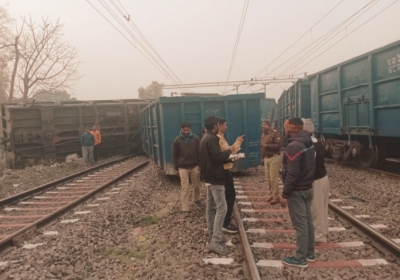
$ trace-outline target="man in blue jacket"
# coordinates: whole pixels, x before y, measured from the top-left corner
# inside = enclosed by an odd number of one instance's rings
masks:
[[[222,153],[219,143],[219,139],[217,135],[219,131],[218,124],[218,118],[214,116],[205,117],[205,126],[207,131],[200,141],[200,158],[199,165],[201,174],[204,179],[207,190],[206,216],[207,222],[207,226],[210,240],[209,245],[209,249],[214,252],[221,255],[227,255],[229,251],[224,243],[222,231],[224,221],[227,211],[227,205],[225,197],[225,181],[226,177],[223,164],[228,162],[231,152],[230,148]]]
[[[93,148],[95,141],[93,134],[90,132],[90,128],[86,128],[85,132],[82,134],[81,138],[82,152],[82,156],[85,161],[86,165],[95,163],[94,162],[93,153]]]
[[[296,257],[284,257],[283,263],[290,266],[303,267],[308,267],[308,261],[312,262],[315,261],[314,248],[314,242],[315,240],[313,223],[311,211],[311,204],[313,197],[313,191],[312,186],[314,179],[316,159],[315,156],[315,151],[311,137],[308,132],[303,130],[303,121],[299,118],[291,118],[284,123],[285,133],[289,138],[287,147],[283,159],[283,164],[282,177],[284,185],[281,202],[283,208],[288,204],[289,212],[293,226],[296,231]]]

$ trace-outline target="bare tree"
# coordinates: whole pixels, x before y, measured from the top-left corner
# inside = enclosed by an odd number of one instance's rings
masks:
[[[22,95],[24,103],[29,98],[34,97],[37,92],[50,92],[56,90],[63,90],[70,89],[74,81],[79,78],[78,73],[78,67],[80,63],[76,49],[67,42],[63,41],[61,32],[64,25],[58,21],[54,24],[47,18],[42,20],[39,25],[30,18],[29,19],[23,18],[23,23],[20,36],[15,36],[14,47],[15,58],[14,61],[14,70],[11,76],[11,87],[13,87],[13,81],[17,80],[17,85]]]
[[[10,17],[5,7],[0,7],[0,102],[3,102],[7,100],[8,91],[10,80],[9,68],[8,65],[12,57],[12,37],[11,26],[13,21]]]

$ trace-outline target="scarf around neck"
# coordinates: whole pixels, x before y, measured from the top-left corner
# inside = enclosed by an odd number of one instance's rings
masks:
[[[189,135],[185,136],[184,133],[183,135],[181,131],[180,134],[180,138],[181,136],[184,140],[186,144],[193,136],[193,132],[190,132]]]

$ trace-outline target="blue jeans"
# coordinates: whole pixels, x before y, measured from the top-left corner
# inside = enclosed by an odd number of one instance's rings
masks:
[[[206,212],[207,226],[210,238],[212,243],[219,243],[224,241],[222,233],[222,229],[227,210],[227,206],[225,196],[225,187],[222,185],[207,185],[207,195]]]
[[[314,229],[311,211],[311,204],[313,197],[313,189],[311,188],[304,191],[293,191],[290,196],[288,200],[288,207],[293,226],[296,231],[296,258],[301,261],[305,260],[307,256],[314,256],[314,242],[315,240]]]

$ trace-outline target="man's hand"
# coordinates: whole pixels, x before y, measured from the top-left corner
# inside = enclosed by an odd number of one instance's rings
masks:
[[[244,139],[245,135],[242,135],[238,137],[237,140],[238,141],[241,143],[245,142],[244,141]]]
[[[176,175],[179,176],[179,169],[176,170]]]
[[[281,196],[280,201],[281,207],[284,208],[287,206],[287,199],[286,199],[282,197]]]
[[[266,144],[262,144],[260,145],[262,148],[266,148],[268,146]]]

